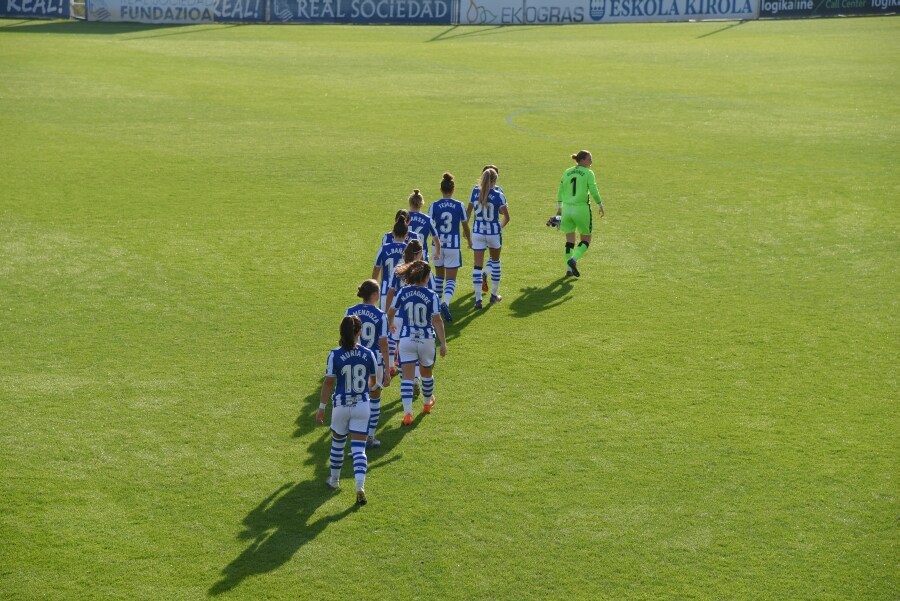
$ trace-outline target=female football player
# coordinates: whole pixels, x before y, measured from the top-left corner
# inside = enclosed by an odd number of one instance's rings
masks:
[[[376,359],[372,351],[359,344],[362,322],[357,316],[345,316],[340,325],[340,346],[330,352],[327,360],[325,380],[321,392],[319,409],[316,418],[318,424],[324,424],[325,407],[330,398],[332,405],[332,416],[331,420],[332,442],[330,457],[331,476],[325,481],[333,490],[338,488],[347,435],[350,434],[358,505],[366,505],[367,499],[364,489],[367,468],[366,443],[370,413],[368,390],[375,385],[376,371]]]
[[[467,217],[471,218],[473,211],[475,216],[472,228],[472,248],[474,252],[473,283],[475,290],[475,309],[482,309],[484,251],[488,248],[490,257],[486,268],[490,273],[492,284],[490,300],[491,305],[499,302],[503,299],[499,294],[499,286],[501,278],[501,266],[500,257],[502,245],[502,231],[508,224],[510,220],[506,199],[501,188],[497,185],[498,173],[494,166],[486,166],[483,171],[479,183],[473,190],[467,210]],[[503,220],[499,220],[502,214]]]
[[[381,275],[380,298],[380,307],[382,311],[386,310],[386,296],[394,270],[402,261],[402,257],[408,236],[407,211],[399,211],[396,216],[393,229],[385,239],[376,257],[371,278],[377,281]],[[395,347],[393,339],[389,338],[389,353],[388,360],[391,376],[395,373]]]
[[[376,448],[380,446],[380,441],[374,436],[380,417],[381,409],[380,405],[382,388],[389,387],[391,377],[389,369],[385,369],[385,362],[389,352],[388,337],[388,327],[386,314],[378,306],[380,293],[378,282],[372,278],[364,281],[358,288],[357,296],[362,302],[347,309],[346,315],[356,315],[362,322],[360,338],[361,344],[372,351],[376,358],[376,378],[375,385],[369,390],[370,408],[370,415],[366,448]]]
[[[455,292],[457,271],[462,264],[460,237],[460,229],[467,242],[468,248],[472,249],[472,242],[465,205],[460,201],[453,198],[455,184],[453,175],[445,172],[440,183],[442,198],[432,203],[429,209],[429,214],[437,226],[438,234],[436,238],[441,244],[441,257],[434,257],[436,290],[441,300],[440,311],[445,322],[452,322],[449,305]]]
[[[438,236],[433,219],[428,215],[421,212],[424,203],[424,199],[419,189],[414,189],[408,200],[409,206],[409,230],[417,235],[422,243],[424,251],[424,260],[429,261],[428,245],[429,237],[432,238],[434,246],[434,259],[437,260],[441,257],[441,242]]]
[[[597,188],[595,174],[590,168],[592,164],[592,154],[588,151],[582,150],[570,156],[577,164],[565,170],[558,187],[557,214],[548,221],[548,225],[558,225],[561,231],[566,234],[565,254],[568,275],[581,276],[576,263],[587,251],[592,237],[592,216],[590,204],[591,196],[596,201],[601,219],[605,214],[601,198]],[[579,246],[575,247],[576,232],[580,235]]]
[[[419,234],[409,229],[411,223],[410,212],[405,209],[399,209],[395,215],[395,224],[402,216],[407,226],[408,231],[403,241],[408,242],[412,239],[419,239],[421,242],[421,238]],[[382,245],[386,244],[394,238],[393,230],[388,232],[383,236]]]
[[[444,327],[439,312],[439,300],[436,293],[427,287],[430,274],[430,265],[424,261],[418,260],[402,265],[399,269],[400,274],[406,284],[394,298],[388,312],[388,321],[392,324],[395,315],[402,312],[403,320],[399,344],[401,371],[401,399],[404,411],[403,425],[412,425],[413,382],[416,363],[420,365],[423,397],[428,400],[423,401],[423,412],[429,414],[435,402],[434,389],[433,368],[436,357],[435,334],[440,341],[440,356],[445,357],[447,351]]]

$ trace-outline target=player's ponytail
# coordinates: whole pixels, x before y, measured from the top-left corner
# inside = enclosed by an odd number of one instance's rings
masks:
[[[483,208],[487,205],[488,196],[490,192],[496,184],[498,175],[497,172],[490,168],[487,168],[481,175],[479,186],[479,202]]]
[[[580,162],[592,154],[588,151],[584,150],[581,150],[577,153],[571,155],[571,158],[577,162]]]
[[[403,257],[404,263],[409,263],[413,262],[418,254],[424,250],[421,241],[418,239],[412,239],[407,244],[404,250]]]
[[[424,203],[424,199],[421,194],[419,189],[414,189],[412,193],[408,198],[409,206],[416,210],[420,210]]]
[[[417,260],[412,262],[404,264],[397,268],[396,272],[407,284],[414,285],[424,285],[428,280],[431,273],[429,264],[423,260]]]
[[[454,192],[455,188],[454,176],[448,172],[445,172],[442,177],[442,180],[440,186],[442,193],[447,194],[451,194]]]
[[[395,218],[395,223],[392,230],[393,236],[398,239],[402,239],[405,238],[408,232],[408,211],[404,210],[397,211]]]
[[[352,350],[356,345],[357,337],[360,333],[362,324],[360,318],[355,315],[350,315],[344,317],[340,325],[340,346],[346,350]]]
[[[367,279],[358,288],[357,297],[365,301],[371,298],[376,293],[380,292],[379,285],[377,281],[373,279]]]

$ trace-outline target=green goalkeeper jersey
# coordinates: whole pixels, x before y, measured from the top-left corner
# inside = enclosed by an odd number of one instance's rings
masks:
[[[566,170],[562,176],[558,191],[558,202],[562,205],[587,205],[590,201],[589,193],[597,203],[601,204],[601,198],[596,185],[595,175],[591,169],[577,165]]]

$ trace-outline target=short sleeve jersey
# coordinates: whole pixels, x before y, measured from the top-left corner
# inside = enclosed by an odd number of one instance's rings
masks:
[[[501,233],[500,222],[500,208],[508,205],[502,189],[497,185],[489,192],[485,206],[482,206],[479,200],[479,188],[476,184],[471,194],[470,203],[474,209],[474,217],[473,221],[472,232],[477,234],[494,235]]]
[[[414,239],[418,239],[421,243],[422,239],[421,236],[410,230],[407,235],[402,242],[404,246],[410,241]],[[387,232],[384,236],[382,240],[382,245],[384,245],[393,242],[393,232]]]
[[[419,286],[404,286],[394,298],[392,306],[400,315],[403,320],[403,326],[400,333],[400,338],[427,339],[435,336],[432,320],[433,315],[439,313],[440,302],[437,293],[428,288]]]
[[[452,198],[436,201],[430,206],[429,213],[436,226],[442,249],[461,249],[460,227],[462,223],[467,221],[467,217],[465,207],[461,201]]]
[[[411,212],[410,217],[409,230],[418,236],[423,245],[425,261],[428,261],[428,240],[430,236],[437,237],[438,233],[433,220],[429,215],[419,212]]]
[[[397,268],[395,268],[393,275],[392,275],[388,289],[393,289],[395,294],[398,294],[401,289],[405,284],[401,276],[397,272]],[[436,290],[436,282],[434,276],[430,274],[428,284],[428,288],[432,290]]]
[[[564,205],[579,205],[590,204],[590,197],[593,197],[596,202],[601,203],[601,198],[597,186],[594,172],[586,167],[576,165],[566,170],[562,176],[558,190],[558,202]]]
[[[380,339],[388,337],[388,326],[386,314],[378,307],[365,303],[359,303],[347,309],[346,316],[355,315],[360,318],[362,325],[360,339],[361,344],[375,353],[377,358],[380,354]]]
[[[381,290],[382,294],[386,293],[390,281],[396,267],[403,263],[403,254],[406,244],[405,242],[393,242],[391,237],[391,241],[383,244],[375,260],[375,266],[381,268],[381,275],[382,281]]]
[[[335,405],[368,401],[369,380],[376,372],[376,359],[372,351],[359,344],[350,350],[339,347],[330,352],[327,361],[325,377],[335,377],[335,386],[332,400]]]

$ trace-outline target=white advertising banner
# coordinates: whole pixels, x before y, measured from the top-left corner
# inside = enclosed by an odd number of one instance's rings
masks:
[[[168,24],[213,23],[215,16],[215,0],[87,0],[88,21],[95,21],[155,23]]]
[[[757,19],[759,11],[759,0],[459,0],[459,23],[466,25],[491,25],[601,23],[713,20],[738,20]]]

